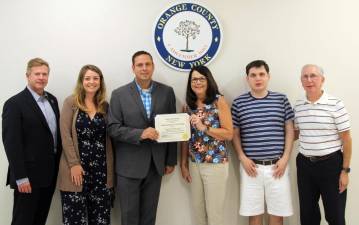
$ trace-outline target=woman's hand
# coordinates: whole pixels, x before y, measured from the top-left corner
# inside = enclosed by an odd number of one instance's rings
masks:
[[[193,126],[198,130],[203,131],[205,131],[207,127],[205,126],[207,125],[204,125],[200,116],[193,114],[190,117],[190,121]]]
[[[85,173],[81,165],[76,165],[72,167],[71,168],[71,179],[73,183],[77,186],[79,186],[83,184],[83,175],[85,175]]]
[[[183,179],[189,183],[193,182],[192,181],[192,179],[189,171],[188,164],[186,165],[181,165],[181,172]]]

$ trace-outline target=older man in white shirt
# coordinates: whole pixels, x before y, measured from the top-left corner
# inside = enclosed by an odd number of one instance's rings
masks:
[[[302,85],[306,93],[305,97],[297,101],[294,107],[295,117],[296,137],[299,137],[299,153],[297,157],[297,170],[298,188],[300,204],[300,219],[302,225],[319,225],[321,218],[318,201],[321,196],[323,202],[326,221],[331,225],[345,225],[345,211],[347,188],[349,182],[350,162],[352,149],[349,116],[341,100],[326,93],[322,88],[325,79],[323,71],[320,67],[316,65],[309,64],[302,67],[301,78]]]

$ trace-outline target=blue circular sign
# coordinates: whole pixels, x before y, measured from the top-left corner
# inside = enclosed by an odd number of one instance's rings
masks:
[[[217,18],[206,8],[200,5],[191,3],[181,3],[173,6],[164,11],[157,21],[155,26],[154,37],[155,46],[162,60],[170,67],[180,71],[189,71],[193,66],[205,65],[211,62],[215,57],[220,47],[222,39],[221,27]]]

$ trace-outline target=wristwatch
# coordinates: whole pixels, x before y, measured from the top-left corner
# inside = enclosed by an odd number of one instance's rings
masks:
[[[344,167],[343,166],[342,171],[346,173],[350,173],[351,169],[348,167]]]
[[[205,129],[203,131],[204,133],[209,131],[209,126],[205,126]]]

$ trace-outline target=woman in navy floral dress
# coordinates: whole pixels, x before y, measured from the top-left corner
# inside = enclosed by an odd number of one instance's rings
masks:
[[[102,73],[99,68],[93,65],[86,65],[81,69],[76,87],[73,95],[68,97],[65,101],[61,112],[60,121],[60,127],[63,146],[63,153],[60,162],[60,166],[58,180],[58,187],[61,191],[61,195],[63,218],[63,223],[66,225],[78,224],[83,225],[106,225],[110,224],[110,217],[111,195],[110,190],[113,186],[113,156],[111,142],[106,133],[106,114],[108,106],[104,81]]]
[[[191,137],[189,141],[182,143],[181,150],[181,170],[183,178],[191,185],[191,197],[197,225],[224,225],[223,218],[223,210],[228,172],[228,153],[225,142],[227,140],[231,140],[233,135],[233,128],[229,106],[227,104],[223,96],[219,93],[217,85],[209,69],[203,65],[192,69],[189,75],[187,87],[185,111],[190,115],[191,129]]]

